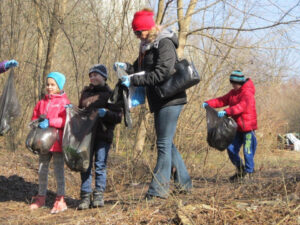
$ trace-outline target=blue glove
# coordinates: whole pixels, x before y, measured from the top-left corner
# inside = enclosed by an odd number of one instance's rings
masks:
[[[121,77],[122,83],[120,83],[124,86],[129,87],[130,85],[130,80],[129,76],[123,76]]]
[[[103,118],[106,114],[107,110],[105,108],[102,108],[98,109],[98,111],[99,117]]]
[[[122,68],[120,69],[126,70],[127,68],[127,67],[126,63],[120,62],[115,62],[113,66],[113,68],[116,72],[117,71],[117,67]]]
[[[5,68],[6,70],[10,68],[18,66],[18,62],[15,60],[14,59],[7,61],[5,64]]]
[[[72,104],[68,104],[63,107],[65,108],[72,108],[74,106]]]
[[[48,119],[44,119],[43,121],[39,123],[39,127],[43,129],[45,129],[49,127],[49,120]]]
[[[204,102],[202,105],[203,108],[207,108],[205,107],[208,106],[208,103]]]
[[[223,110],[218,112],[218,117],[224,117],[226,115],[226,111]]]

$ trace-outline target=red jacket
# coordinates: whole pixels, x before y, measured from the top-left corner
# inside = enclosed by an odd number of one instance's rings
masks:
[[[46,95],[44,99],[40,100],[36,105],[33,112],[32,120],[35,120],[39,118],[39,116],[44,114],[49,121],[49,127],[54,127],[58,129],[59,131],[59,140],[56,141],[53,145],[50,150],[52,152],[62,152],[62,141],[63,131],[65,123],[66,117],[66,111],[64,107],[66,104],[70,104],[70,102],[65,93],[61,94],[49,95]]]
[[[256,112],[255,93],[255,87],[251,79],[247,79],[247,80],[240,89],[236,90],[232,89],[229,93],[221,97],[207,101],[208,105],[215,108],[223,107],[229,105],[229,107],[225,109],[227,115],[231,117],[237,122],[238,126],[238,130],[244,132],[252,131],[257,129],[257,116]]]

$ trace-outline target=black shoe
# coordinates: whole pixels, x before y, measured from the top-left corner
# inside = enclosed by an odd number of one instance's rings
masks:
[[[78,207],[78,210],[82,210],[89,209],[91,202],[91,193],[83,192],[81,192],[80,197],[81,195],[81,199]]]
[[[103,192],[101,191],[95,191],[94,190],[93,195],[92,207],[96,208],[101,207],[105,206],[104,205]]]
[[[191,192],[191,188],[187,189],[184,188],[180,185],[175,185],[175,187],[173,191],[171,192],[174,194],[184,194],[184,195],[192,193]]]
[[[247,173],[245,170],[245,169],[244,165],[239,166],[241,167],[237,167],[237,171],[234,175],[229,178],[230,182],[236,182],[240,181],[244,178]]]
[[[146,194],[145,196],[145,200],[149,201],[155,199],[153,198],[157,197],[149,194]]]
[[[157,196],[149,194],[146,194],[145,196],[145,200],[149,201],[157,199],[167,199],[167,197]]]

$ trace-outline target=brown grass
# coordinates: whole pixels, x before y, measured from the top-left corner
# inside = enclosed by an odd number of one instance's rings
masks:
[[[126,161],[126,154],[121,153],[110,152],[108,171],[108,186],[105,195],[106,204],[104,208],[81,211],[75,210],[79,200],[80,178],[79,174],[66,169],[66,183],[67,201],[69,208],[66,212],[56,215],[49,215],[55,196],[55,182],[52,171],[50,169],[47,207],[42,209],[31,212],[29,208],[30,199],[36,193],[38,185],[37,174],[38,158],[22,147],[13,153],[1,148],[0,156],[1,160],[0,165],[0,224],[182,224],[297,224],[300,216],[299,203],[300,188],[299,184],[300,178],[299,166],[300,154],[295,152],[281,150],[265,151],[261,148],[258,149],[256,157],[256,174],[253,182],[249,182],[233,184],[228,182],[228,178],[234,171],[225,153],[209,149],[208,154],[204,152],[187,165],[192,176],[194,188],[191,194],[183,195],[171,195],[167,200],[157,199],[147,203],[143,198],[151,178],[151,173],[148,164],[148,158],[155,157],[156,152],[147,152],[143,154],[143,159],[137,162],[134,169],[130,168],[131,164]],[[153,168],[154,159],[149,166]]]

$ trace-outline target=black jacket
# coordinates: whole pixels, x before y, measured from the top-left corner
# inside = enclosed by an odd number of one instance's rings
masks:
[[[175,33],[167,30],[163,30],[158,36],[156,40],[152,43],[143,48],[141,47],[140,53],[138,58],[133,65],[127,64],[128,69],[126,70],[130,74],[135,73],[141,71],[146,71],[145,75],[139,75],[141,76],[134,75],[131,79],[132,84],[136,86],[146,86],[148,100],[151,112],[154,112],[164,107],[174,105],[184,104],[187,102],[186,95],[185,91],[179,93],[167,99],[161,99],[156,93],[154,87],[158,85],[168,79],[173,72],[175,63],[177,60],[176,48],[178,47],[178,39]]]
[[[97,110],[100,108],[105,108],[108,110],[103,118],[99,118],[96,124],[94,136],[96,145],[98,140],[105,141],[111,143],[113,139],[113,135],[114,129],[116,124],[121,122],[122,116],[122,111],[120,107],[108,103],[109,98],[112,93],[112,91],[107,84],[103,87],[99,86],[95,86],[91,85],[86,87],[83,89],[79,103],[79,108],[83,108],[89,110]]]

